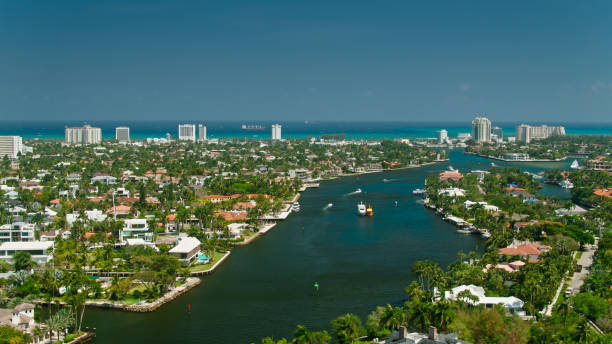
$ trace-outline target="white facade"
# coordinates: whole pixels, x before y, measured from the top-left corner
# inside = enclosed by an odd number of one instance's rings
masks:
[[[544,139],[553,136],[565,136],[565,128],[562,126],[550,126],[545,125],[537,126],[531,126],[526,124],[522,124],[516,127],[516,140],[528,143],[532,140],[537,139]]]
[[[438,131],[438,141],[440,144],[445,143],[447,142],[448,138],[448,134],[447,130],[443,129]]]
[[[8,157],[10,159],[16,159],[19,153],[23,154],[23,142],[21,136],[0,136],[0,158]]]
[[[82,127],[70,127],[65,129],[65,142],[68,144],[98,144],[102,141],[101,128],[97,127],[93,127],[86,125]]]
[[[271,132],[272,136],[272,140],[281,140],[281,130],[282,126],[279,124],[273,124],[272,127]]]
[[[153,233],[149,231],[148,223],[146,219],[126,219],[124,222],[124,227],[119,232],[119,242],[125,242],[129,238],[138,238],[142,239],[147,242],[152,242],[153,238]]]
[[[176,246],[169,250],[168,253],[175,255],[184,265],[188,265],[200,252],[200,248],[201,242],[197,238],[191,237],[179,237],[176,241]]]
[[[199,124],[198,127],[198,141],[206,141],[207,139],[207,129],[205,125],[201,124]]]
[[[445,291],[445,299],[456,301],[459,299],[467,303],[475,305],[485,305],[485,307],[489,308],[499,304],[503,305],[508,312],[523,315],[524,313],[523,309],[524,305],[523,301],[513,296],[507,297],[489,297],[485,296],[485,291],[483,287],[472,285],[464,285],[453,288],[451,291]],[[462,298],[459,294],[463,291],[467,291],[475,297],[475,301],[469,298]],[[436,289],[433,294],[439,294]]]
[[[491,122],[487,118],[481,117],[476,117],[472,122],[472,139],[478,142],[491,142]]]
[[[179,124],[178,129],[178,138],[179,140],[183,140],[196,141],[196,129],[195,124]]]
[[[116,130],[116,135],[115,139],[119,142],[130,142],[130,128],[128,127],[117,127]]]
[[[31,242],[5,242],[0,245],[0,259],[4,260],[11,263],[15,253],[21,251],[26,251],[30,253],[33,261],[39,264],[43,264],[52,259],[52,248],[55,242],[49,241],[33,241]]]

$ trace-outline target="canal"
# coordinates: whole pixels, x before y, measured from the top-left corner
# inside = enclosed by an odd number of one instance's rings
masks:
[[[85,316],[86,325],[97,328],[96,343],[252,343],[265,336],[290,337],[298,323],[317,330],[329,328],[331,319],[350,311],[364,318],[378,305],[399,304],[406,298],[404,289],[415,277],[410,268],[416,261],[427,259],[437,262],[444,268],[456,258],[457,250],[482,252],[485,241],[478,236],[457,233],[454,227],[417,203],[411,191],[422,186],[426,176],[446,169],[450,164],[462,171],[491,168],[491,160],[451,151],[451,162],[414,169],[400,170],[342,178],[321,183],[321,188],[304,192],[300,201],[302,211],[292,215],[266,235],[247,246],[235,249],[227,261],[212,275],[204,277],[201,285],[155,312],[144,314],[95,309],[87,309]],[[548,168],[566,167],[566,163],[495,163],[502,166],[517,166],[535,173]],[[359,200],[371,204],[374,210],[374,218],[356,217],[356,207]],[[314,281],[319,282],[319,291],[315,293],[313,286]],[[362,189],[362,194],[351,194],[358,188]],[[330,203],[334,204],[330,209],[323,209]]]

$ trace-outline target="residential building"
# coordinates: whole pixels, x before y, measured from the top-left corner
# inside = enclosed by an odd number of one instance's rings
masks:
[[[36,229],[34,224],[27,223],[23,222],[13,222],[15,223],[0,225],[0,242],[26,242],[35,240],[34,234]]]
[[[498,126],[496,126],[491,129],[491,134],[496,136],[498,141],[503,141],[503,129]]]
[[[195,124],[179,124],[178,129],[178,139],[181,140],[186,140],[195,142],[196,140],[196,129]]]
[[[457,139],[462,142],[464,142],[472,138],[471,134],[469,133],[460,133],[457,135]]]
[[[207,139],[207,128],[205,125],[201,124],[199,124],[198,127],[198,141],[203,142],[205,142]]]
[[[118,142],[123,143],[130,142],[130,128],[128,127],[117,127],[116,130],[116,136],[115,138]]]
[[[273,124],[272,127],[272,140],[281,140],[281,130],[282,126],[279,124]]]
[[[33,261],[39,264],[43,264],[52,259],[52,248],[55,242],[49,241],[32,241],[28,242],[3,242],[0,246],[0,259],[12,264],[12,259],[15,253],[21,251],[29,252]]]
[[[442,144],[447,142],[448,138],[448,134],[447,130],[443,129],[442,129],[437,132],[438,134],[438,143]]]
[[[19,154],[23,154],[23,147],[22,138],[19,136],[0,136],[0,159],[6,157],[13,160],[17,158]]]
[[[499,256],[518,256],[531,262],[537,262],[541,254],[549,251],[553,248],[551,246],[543,245],[536,243],[528,243],[517,245],[514,243],[508,247],[499,249],[498,252]]]
[[[523,311],[524,303],[523,301],[513,296],[507,297],[489,297],[485,296],[485,291],[483,287],[472,285],[462,285],[452,289],[449,291],[445,291],[444,295],[446,300],[451,300],[455,301],[459,300],[474,305],[483,305],[488,308],[491,308],[499,304],[503,305],[509,313],[515,313],[524,316],[525,312]],[[475,297],[475,300],[470,298],[460,298],[460,292],[467,291]],[[437,294],[437,290],[434,290],[434,295]]]
[[[69,127],[65,128],[65,142],[68,144],[81,144],[85,145],[90,144],[99,144],[102,139],[101,128],[97,127],[93,127],[86,125],[82,127]]]
[[[525,153],[507,153],[504,155],[504,159],[506,160],[515,161],[519,161],[530,160],[530,158],[529,154]]]
[[[176,246],[175,246],[167,252],[176,256],[183,264],[185,266],[189,265],[197,256],[200,252],[200,248],[201,242],[197,238],[191,237],[179,237],[176,241]]]
[[[117,183],[117,178],[107,175],[98,175],[100,176],[95,176],[90,179],[90,183],[92,184],[96,184],[94,183],[99,182],[106,185],[112,185]]]
[[[550,126],[545,125],[537,126],[532,126],[525,124],[521,124],[516,127],[516,140],[528,143],[532,140],[537,139],[544,139],[553,136],[565,136],[565,128],[562,126]]]
[[[482,117],[476,117],[472,122],[472,139],[478,142],[491,142],[491,123],[489,119]]]
[[[612,171],[612,161],[608,159],[607,161],[605,157],[597,157],[594,159],[587,160],[586,165],[585,163],[585,168],[595,170]]]
[[[153,242],[153,233],[149,231],[148,223],[146,219],[125,219],[124,222],[124,227],[119,230],[119,242],[125,242],[129,238],[138,238],[142,239],[146,242]]]

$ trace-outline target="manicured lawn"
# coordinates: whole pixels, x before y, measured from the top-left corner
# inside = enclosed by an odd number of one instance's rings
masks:
[[[225,255],[225,253],[219,252],[215,252],[213,255],[213,260],[211,263],[207,264],[192,265],[189,269],[193,272],[197,272],[204,271],[209,269]]]
[[[578,251],[576,255],[576,260],[579,260],[581,257],[583,253],[582,251]]]

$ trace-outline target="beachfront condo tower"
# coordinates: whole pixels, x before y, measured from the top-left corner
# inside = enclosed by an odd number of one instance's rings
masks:
[[[130,128],[128,127],[117,127],[115,131],[116,135],[115,139],[119,142],[121,143],[125,143],[130,142]]]
[[[22,137],[18,136],[0,136],[0,159],[7,157],[12,160],[17,159],[19,153],[23,153]]]
[[[199,124],[198,127],[198,141],[203,142],[205,142],[207,139],[207,129],[205,125],[201,124]]]
[[[93,127],[86,125],[82,127],[69,127],[65,128],[65,142],[68,144],[81,144],[85,145],[90,144],[98,144],[102,141],[101,128],[97,127]]]
[[[272,127],[272,140],[281,140],[281,130],[282,126],[279,124],[273,124]]]
[[[179,140],[183,140],[196,141],[196,129],[195,124],[179,124],[178,129],[178,138]]]
[[[491,124],[490,120],[484,117],[476,117],[472,122],[472,138],[477,142],[491,142]]]
[[[565,128],[562,126],[550,126],[545,125],[537,126],[532,126],[525,124],[521,124],[516,127],[516,140],[528,143],[532,140],[537,139],[544,139],[553,136],[565,136]]]

